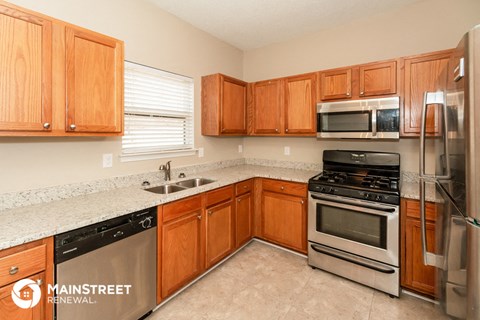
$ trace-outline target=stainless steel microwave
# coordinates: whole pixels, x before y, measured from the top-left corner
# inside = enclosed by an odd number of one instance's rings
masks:
[[[380,139],[399,139],[399,133],[400,122],[399,111],[399,97],[369,99],[348,101],[321,103],[317,104],[317,138]]]

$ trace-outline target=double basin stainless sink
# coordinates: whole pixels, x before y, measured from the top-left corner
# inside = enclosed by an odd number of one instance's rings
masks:
[[[164,185],[159,186],[145,189],[145,190],[153,193],[162,194],[169,194],[197,187],[211,183],[216,181],[210,179],[200,178],[191,179],[182,181],[175,183]]]

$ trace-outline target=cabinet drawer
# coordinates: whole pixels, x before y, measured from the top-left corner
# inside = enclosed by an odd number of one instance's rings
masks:
[[[202,207],[202,199],[201,195],[194,196],[167,204],[163,206],[163,222],[175,219],[195,211],[200,211]]]
[[[290,182],[279,180],[263,179],[262,186],[263,191],[269,191],[286,194],[302,197],[307,197],[307,185],[300,183]]]
[[[35,247],[13,254],[0,258],[0,287],[21,279],[25,278],[33,274],[38,273],[46,269],[46,245],[42,243],[42,245]]]
[[[405,200],[404,202],[406,215],[408,217],[420,219],[420,202],[415,200]],[[430,202],[426,202],[426,219],[431,221],[435,221],[436,219],[437,209],[435,204]]]
[[[216,204],[226,201],[230,200],[233,196],[233,185],[217,189],[214,190],[206,193],[206,207],[209,207]]]
[[[240,182],[235,185],[235,195],[238,196],[245,193],[250,192],[253,190],[253,180],[251,179],[248,180]]]

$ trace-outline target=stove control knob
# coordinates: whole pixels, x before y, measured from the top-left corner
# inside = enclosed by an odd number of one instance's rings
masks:
[[[320,190],[320,192],[325,192],[325,187],[321,187]]]
[[[326,193],[331,193],[332,192],[332,188],[331,187],[327,187],[325,190]]]
[[[381,195],[377,195],[375,199],[376,201],[380,201],[384,199],[383,198]]]
[[[370,198],[370,194],[366,193],[364,193],[364,197],[365,199],[369,199]]]

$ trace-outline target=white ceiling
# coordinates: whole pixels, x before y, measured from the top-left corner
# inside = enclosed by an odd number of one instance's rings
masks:
[[[162,9],[236,47],[243,50],[247,50],[262,47],[269,44],[289,40],[293,38],[337,26],[359,18],[375,15],[417,2],[422,0],[149,0]]]

